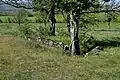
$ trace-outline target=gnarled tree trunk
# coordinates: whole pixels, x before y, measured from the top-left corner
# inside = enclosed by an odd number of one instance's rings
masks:
[[[55,25],[56,21],[55,16],[55,4],[53,4],[51,8],[49,16],[50,28],[50,34],[55,36]]]
[[[78,25],[79,23],[78,18],[76,14],[77,13],[72,13],[72,11],[70,15],[70,19],[71,33],[71,55],[80,55],[80,46],[79,41],[80,43],[78,36],[79,29]]]

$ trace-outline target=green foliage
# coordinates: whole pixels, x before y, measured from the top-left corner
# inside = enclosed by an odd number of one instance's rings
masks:
[[[80,21],[79,26],[82,30],[83,27],[83,31],[85,29],[90,29],[90,25],[94,26],[98,26],[100,24],[98,24],[100,20],[99,19],[97,16],[99,15],[96,14],[83,14],[82,16],[81,14],[79,21]]]
[[[96,47],[95,46],[95,40],[96,42],[95,38],[89,35],[84,35],[83,33],[80,37],[81,42],[80,40],[81,53],[82,52],[84,54],[92,50],[92,48]]]
[[[33,28],[29,25],[28,25],[27,21],[25,24],[19,27],[20,35],[25,38],[31,37],[31,35],[34,35]]]
[[[64,15],[58,14],[56,14],[56,23],[65,23],[66,21],[63,16]]]
[[[42,18],[40,14],[42,14],[40,12],[36,12],[35,17],[36,15],[36,23],[40,23],[43,22]]]
[[[99,1],[97,0],[88,0],[90,1],[86,0],[69,0],[63,1],[65,0],[60,0],[58,4],[61,6],[59,6],[61,10],[66,12],[67,13],[71,11],[73,12],[77,12],[78,15],[81,11],[87,10],[91,10],[89,9],[94,8],[96,9],[100,7],[99,5]]]
[[[88,34],[89,30],[90,32],[90,28],[86,28],[86,26],[82,26],[84,27],[80,27],[79,37],[80,39],[80,43],[81,51],[83,54],[86,53],[92,49],[95,45],[95,38],[93,36],[89,35]]]
[[[0,23],[4,23],[3,22],[0,18]]]
[[[38,28],[35,28],[36,32],[36,36],[41,37],[45,37],[49,35],[49,31],[48,27],[39,26]]]
[[[14,18],[17,24],[18,23],[20,27],[20,24],[24,22],[27,15],[25,10],[23,9],[19,9],[21,10],[18,10],[15,14]]]
[[[34,0],[33,3],[34,3],[35,9],[37,9],[40,13],[41,17],[43,17],[43,20],[44,22],[47,17],[49,13],[51,8],[54,3],[53,2],[55,1],[53,0]]]
[[[40,17],[36,17],[36,23],[41,23],[42,21]]]
[[[32,38],[30,39],[35,40],[39,37],[43,37],[48,36],[48,34],[49,32],[47,27],[37,26],[39,27],[33,26],[27,22],[25,24],[19,27],[19,29],[21,37],[28,38]]]
[[[108,16],[109,19],[110,17],[112,21],[115,22],[119,22],[118,18],[120,14],[118,13],[109,13]]]

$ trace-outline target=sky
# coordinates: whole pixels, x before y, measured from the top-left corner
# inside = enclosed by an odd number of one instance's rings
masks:
[[[120,1],[120,0],[116,0],[119,1]]]

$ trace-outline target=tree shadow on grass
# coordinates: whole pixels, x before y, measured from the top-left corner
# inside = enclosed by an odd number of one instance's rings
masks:
[[[109,39],[105,39],[100,41],[98,40],[95,41],[95,46],[110,47],[120,47],[120,37],[112,37]]]

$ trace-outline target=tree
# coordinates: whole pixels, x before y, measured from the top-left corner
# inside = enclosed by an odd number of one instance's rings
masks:
[[[42,15],[43,11],[48,17],[49,18],[50,28],[50,33],[51,35],[55,35],[55,24],[56,22],[55,15],[56,1],[58,0],[34,0],[33,3],[34,1],[35,8],[41,12]],[[44,14],[44,16],[45,16],[45,15]]]
[[[51,26],[50,27],[50,31],[52,35],[55,35],[55,12],[56,8],[61,9],[61,11],[65,11],[70,14],[68,15],[70,20],[70,21],[67,22],[70,23],[70,27],[69,31],[70,29],[71,41],[71,54],[74,55],[79,55],[81,54],[79,42],[80,42],[78,36],[80,24],[81,20],[81,16],[85,14],[94,13],[92,14],[97,13],[105,12],[103,13],[114,12],[120,12],[120,5],[115,3],[114,5],[112,4],[110,4],[108,3],[116,0],[33,0],[34,5],[35,6],[31,8],[33,8],[41,11],[43,10],[47,13],[49,17],[49,21]],[[108,9],[106,9],[104,4],[108,4],[112,6]],[[15,5],[12,3],[15,1],[9,0],[7,1],[11,1],[10,4],[10,5],[16,6]],[[19,7],[23,7],[24,6],[17,6]],[[18,4],[16,5],[19,5],[19,2]],[[8,4],[10,3],[6,3]],[[60,4],[60,8],[59,6]]]
[[[49,16],[50,28],[51,35],[54,35],[55,37],[55,25],[56,21],[55,16],[55,1],[53,0],[51,2],[51,6]]]
[[[60,11],[61,12],[67,23],[67,25],[66,25],[66,32],[67,34],[70,35],[70,10],[71,10],[69,2],[67,0],[63,1],[62,0],[59,2],[57,7]],[[66,14],[66,17],[65,17],[64,13]],[[67,17],[67,18],[66,17]]]
[[[71,36],[71,54],[74,55],[80,55],[80,46],[79,41],[80,43],[78,35],[79,31],[79,19],[81,15],[81,12],[85,10],[89,10],[87,9],[91,8],[92,2],[88,2],[87,0],[83,0],[79,1],[79,0],[72,1],[67,0],[67,1],[62,3],[65,5],[64,9],[65,11],[68,15],[67,14],[68,20],[67,22],[68,24],[70,19],[70,25],[68,30],[70,30]]]
[[[71,34],[71,54],[73,55],[77,55],[81,54],[79,42],[80,42],[78,37],[79,29],[80,26],[79,23],[81,19],[81,16],[85,14],[92,13],[98,13],[103,12],[108,13],[106,12],[118,11],[116,10],[120,7],[117,5],[118,6],[113,6],[109,9],[105,9],[102,5],[101,7],[102,0],[101,2],[97,0],[76,0],[72,1],[70,0],[66,0],[66,2],[64,0],[63,2],[66,6],[66,3],[69,5],[69,9],[68,11],[70,14],[70,20]],[[111,0],[104,0],[103,3],[107,3]],[[68,6],[64,7],[64,10],[67,10],[68,8]]]
[[[17,22],[20,28],[21,23],[23,23],[24,22],[27,15],[25,10],[24,9],[20,9],[18,10],[17,10],[14,16],[14,18],[16,22],[16,24]]]

